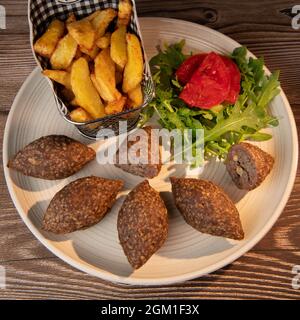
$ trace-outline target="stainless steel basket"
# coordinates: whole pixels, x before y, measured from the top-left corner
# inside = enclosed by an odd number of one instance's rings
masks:
[[[137,108],[128,110],[118,114],[106,116],[102,118],[82,123],[78,123],[71,120],[69,116],[69,111],[67,107],[64,103],[58,89],[58,85],[47,78],[50,85],[53,91],[57,107],[60,113],[65,120],[71,124],[76,126],[81,133],[88,138],[95,139],[101,135],[101,129],[109,129],[113,130],[114,134],[120,134],[124,132],[119,130],[119,121],[127,121],[127,132],[136,127],[139,117],[141,109],[145,107],[152,99],[154,95],[154,86],[151,75],[150,69],[145,52],[140,29],[137,16],[135,1],[132,0],[133,6],[133,12],[129,27],[129,31],[137,35],[141,40],[144,56],[144,72],[142,84],[143,96],[144,94],[143,104]],[[33,53],[37,63],[41,69],[46,69],[49,63],[48,60],[35,54],[33,47],[35,40],[44,33],[51,21],[55,18],[59,19],[63,21],[67,19],[70,14],[74,13],[79,19],[84,17],[99,9],[111,8],[118,9],[119,0],[105,0],[101,1],[97,0],[29,0],[28,5],[28,13],[30,29],[30,38]]]

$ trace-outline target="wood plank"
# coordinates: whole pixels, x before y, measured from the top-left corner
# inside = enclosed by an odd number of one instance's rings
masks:
[[[187,299],[214,299],[218,298],[227,299],[236,299],[240,298],[249,299],[300,299],[300,290],[294,290],[291,285],[293,275],[291,271],[294,265],[299,262],[300,251],[290,252],[283,252],[266,251],[262,253],[251,252],[245,255],[240,259],[227,267],[207,276],[182,283],[168,286],[150,287],[132,286],[109,283],[83,273],[67,265],[57,258],[49,259],[37,259],[22,261],[15,261],[0,264],[6,268],[7,282],[7,287],[0,292],[2,299],[115,299]]]
[[[7,16],[27,16],[27,9],[28,1],[26,0],[13,0],[15,1],[7,0],[2,0],[1,3],[1,5],[5,7]]]
[[[300,167],[298,167],[297,177],[293,191],[284,211],[272,229],[252,250],[232,264],[208,276],[172,286],[150,287],[126,286],[105,282],[76,270],[52,255],[28,230],[17,213],[9,196],[3,174],[1,158],[0,191],[1,195],[0,208],[1,215],[0,224],[0,264],[6,266],[8,278],[6,290],[0,290],[0,298],[5,299],[11,298],[24,299],[58,298],[77,299],[107,299],[111,298],[128,299],[158,298],[162,299],[185,298],[223,298],[228,299],[249,298],[300,299],[300,290],[295,290],[291,287],[292,267],[299,263],[300,251]],[[298,129],[300,128],[300,77],[300,68],[299,57],[300,53],[299,32],[291,29],[291,20],[288,16],[281,14],[280,10],[299,3],[297,1],[281,0],[249,1],[227,0],[223,1],[213,0],[204,1],[196,0],[180,1],[136,0],[139,16],[161,16],[182,19],[206,25],[227,35],[249,48],[254,54],[265,57],[266,65],[272,70],[280,69],[282,86],[292,105]],[[7,30],[0,30],[0,70],[2,76],[0,80],[0,136],[3,137],[4,126],[13,98],[26,77],[36,65],[30,49],[27,16],[27,0],[3,0],[0,4],[5,6],[7,14]]]

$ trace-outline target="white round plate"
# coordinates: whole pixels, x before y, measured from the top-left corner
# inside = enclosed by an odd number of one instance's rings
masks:
[[[214,271],[232,262],[254,246],[269,230],[278,218],[286,203],[292,188],[295,176],[298,156],[298,147],[295,123],[289,104],[283,92],[272,101],[271,112],[280,119],[280,126],[271,130],[274,138],[268,142],[258,143],[260,147],[273,155],[275,159],[275,166],[271,173],[259,188],[247,193],[236,188],[227,174],[223,164],[217,161],[210,162],[205,167],[200,177],[211,180],[224,188],[237,205],[245,233],[245,239],[239,242],[199,233],[186,224],[175,208],[171,197],[168,177],[172,175],[183,176],[187,169],[181,166],[173,167],[163,167],[162,173],[150,182],[153,187],[162,192],[170,213],[169,235],[163,247],[139,270],[133,271],[126,259],[118,240],[116,222],[118,211],[126,193],[139,183],[143,179],[126,173],[110,165],[100,165],[95,161],[87,166],[77,174],[62,181],[47,181],[26,177],[7,169],[7,162],[16,152],[35,139],[48,134],[64,134],[90,144],[97,150],[97,144],[82,137],[73,126],[65,122],[58,113],[51,90],[46,80],[41,75],[39,70],[35,69],[25,82],[14,101],[7,123],[4,136],[3,155],[5,175],[10,194],[20,215],[33,234],[53,253],[71,265],[90,274],[110,281],[140,285],[162,285],[191,279]],[[100,223],[86,230],[77,232],[64,236],[58,236],[43,232],[40,228],[43,215],[51,198],[66,184],[78,178],[89,175],[95,175],[110,178],[117,178],[125,180],[125,188],[113,209]],[[199,25],[177,20],[158,18],[140,18],[144,44],[149,58],[156,53],[156,45],[186,39],[186,51],[214,51],[222,53],[229,53],[240,44],[219,33]]]

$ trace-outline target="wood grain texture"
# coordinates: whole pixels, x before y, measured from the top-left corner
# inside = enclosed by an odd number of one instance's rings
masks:
[[[230,265],[210,275],[184,283],[170,286],[152,287],[137,287],[114,284],[99,280],[74,269],[57,258],[36,240],[21,220],[9,197],[1,166],[0,181],[0,264],[6,267],[7,275],[7,289],[0,291],[0,299],[45,299],[49,298],[68,299],[144,299],[205,298],[216,299],[220,298],[231,299],[243,298],[247,299],[274,298],[300,299],[300,290],[294,290],[291,285],[293,275],[291,271],[293,266],[300,263],[300,169],[298,168],[297,177],[293,191],[284,211],[271,231],[248,253]],[[271,70],[280,69],[282,86],[293,108],[298,130],[300,130],[300,40],[300,31],[296,31],[291,28],[291,21],[289,17],[280,13],[281,9],[293,7],[296,1],[236,1],[232,0],[206,1],[191,0],[187,1],[172,0],[166,1],[136,0],[139,16],[161,16],[182,19],[206,25],[217,30],[246,45],[254,53],[265,57],[266,64]],[[35,66],[30,47],[27,17],[27,0],[12,1],[6,0],[0,3],[6,7],[8,29],[0,31],[0,136],[3,137],[4,128],[8,112],[14,97],[22,83]]]

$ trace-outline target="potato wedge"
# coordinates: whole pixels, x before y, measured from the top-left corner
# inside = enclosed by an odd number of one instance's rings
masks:
[[[91,80],[94,86],[99,94],[100,96],[101,89],[94,73],[91,73]]]
[[[66,25],[67,25],[76,21],[77,20],[75,14],[73,13],[71,14],[70,14],[66,21]]]
[[[120,0],[119,2],[118,11],[118,15],[117,26],[119,27],[122,25],[126,26],[130,23],[132,12],[132,5],[130,0]]]
[[[59,69],[57,70],[67,69],[70,65],[77,52],[77,43],[70,34],[68,34],[59,41],[57,46],[50,59],[50,62],[52,69]]]
[[[110,32],[106,32],[104,36],[101,37],[96,40],[96,45],[101,49],[107,49],[105,48],[109,47],[111,40],[111,34]]]
[[[143,56],[140,42],[137,36],[133,34],[128,33],[126,37],[127,41],[127,63],[124,70],[123,81],[123,91],[126,93],[134,89],[141,83],[143,76],[144,63],[143,62]]]
[[[94,45],[92,49],[90,50],[85,49],[84,47],[80,47],[81,52],[87,55],[93,60],[95,59],[98,54],[100,50],[98,46]]]
[[[106,101],[111,102],[119,99],[121,96],[120,92],[116,88],[115,68],[115,64],[112,60],[110,56],[110,51],[108,47],[99,53],[95,60],[95,77],[97,81],[98,85],[98,91],[101,97]]]
[[[71,36],[73,37],[80,47],[83,47],[87,49],[87,50],[91,50],[93,48],[95,41],[96,37],[96,33],[91,23],[87,20],[79,20],[67,25],[67,28]]]
[[[90,73],[88,63],[85,59],[81,57],[73,63],[71,73],[71,85],[76,98],[80,107],[81,107],[85,110],[95,119],[103,117],[105,114],[103,105],[99,95],[92,82],[90,78]]]
[[[136,88],[128,92],[128,97],[130,101],[129,103],[132,108],[133,106],[133,108],[141,106],[143,102],[143,95],[141,85],[138,85]]]
[[[44,34],[35,42],[34,47],[34,51],[41,56],[48,58],[50,58],[56,47],[59,41],[63,36],[65,27],[64,23],[56,19],[56,20],[52,21],[48,27],[48,28]]]
[[[110,52],[112,60],[123,70],[127,62],[127,52],[126,31],[126,26],[122,25],[115,31],[114,31],[111,37],[111,47]]]
[[[54,81],[61,84],[67,88],[67,89],[71,89],[70,73],[60,70],[43,70],[42,74]]]
[[[77,100],[75,96],[70,102],[70,105],[74,107],[78,107],[79,105],[78,101]]]
[[[83,20],[85,20],[92,21],[95,17],[99,15],[102,10],[99,10],[95,11],[89,15],[82,19]]]
[[[92,120],[92,118],[84,109],[79,107],[79,108],[74,109],[70,114],[70,117],[72,121],[79,122],[84,122]]]
[[[126,103],[127,98],[123,96],[117,100],[110,102],[105,106],[105,112],[107,115],[116,114],[122,112]]]
[[[108,9],[101,10],[98,15],[95,16],[91,21],[92,26],[93,26],[96,31],[96,38],[100,38],[101,37],[105,34],[106,30],[113,19],[117,16],[117,12],[113,9],[112,8],[108,8]]]

